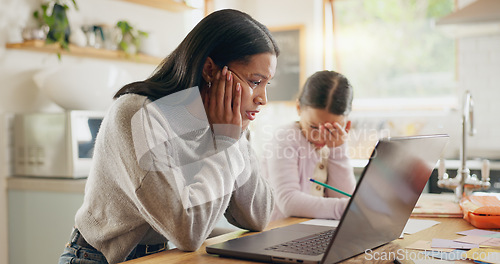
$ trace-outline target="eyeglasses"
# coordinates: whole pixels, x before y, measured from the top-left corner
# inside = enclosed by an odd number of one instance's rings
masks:
[[[245,79],[241,78],[241,76],[234,71],[228,67],[228,72],[229,70],[232,74],[236,75],[239,79],[243,81]]]
[[[239,74],[232,70],[228,67],[228,71],[231,71],[237,77],[244,82],[248,82],[246,83],[253,89],[260,85],[262,83],[262,79],[266,79],[264,78],[260,77],[259,81],[247,81],[239,75]],[[267,85],[271,84],[269,83],[271,82],[267,82]],[[254,85],[251,85],[248,83],[249,82]]]

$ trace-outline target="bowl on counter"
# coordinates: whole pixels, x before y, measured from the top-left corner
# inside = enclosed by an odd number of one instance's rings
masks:
[[[33,78],[38,88],[52,100],[56,104],[67,110],[83,110],[104,111],[110,106],[113,100],[113,95],[124,85],[132,81],[131,75],[125,70],[113,64],[84,62],[86,63],[81,63],[66,65],[59,65],[54,67],[46,68],[34,74]]]

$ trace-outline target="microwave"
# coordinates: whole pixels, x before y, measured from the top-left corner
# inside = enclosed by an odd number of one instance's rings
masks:
[[[43,177],[66,178],[83,178],[87,177],[90,171],[95,141],[104,116],[104,112],[86,111],[67,111],[62,113],[38,113],[18,114],[14,115],[13,122],[13,162],[14,176],[28,176]]]

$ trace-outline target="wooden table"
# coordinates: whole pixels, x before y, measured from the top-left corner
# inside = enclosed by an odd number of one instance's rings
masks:
[[[208,245],[215,244],[244,235],[255,234],[242,231],[237,231],[208,239],[204,243],[201,248],[194,252],[184,252],[177,249],[173,249],[137,259],[125,262],[127,264],[140,264],[191,263],[217,264],[232,263],[255,263],[250,261],[225,258],[220,257],[206,253],[205,248]],[[388,252],[407,252],[405,256],[411,256],[415,255],[417,251],[409,250],[401,251],[407,246],[419,240],[426,240],[430,241],[433,238],[454,239],[460,237],[456,232],[475,228],[464,220],[460,218],[417,218],[420,219],[427,219],[442,222],[432,227],[411,235],[405,234],[404,239],[397,239],[389,243],[374,250],[373,252],[379,252],[381,256],[388,255]],[[270,223],[266,230],[310,220],[306,218],[288,218]],[[343,263],[392,263],[392,260],[383,259],[378,261],[373,260],[368,260],[364,253],[355,257],[342,262]],[[403,260],[402,263],[414,263],[410,260]]]

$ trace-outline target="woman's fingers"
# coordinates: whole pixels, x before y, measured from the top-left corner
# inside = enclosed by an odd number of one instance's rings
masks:
[[[224,99],[226,82],[227,68],[227,67],[222,68],[222,72],[218,74],[219,78],[218,77],[218,82],[216,94],[216,114],[220,116],[220,117],[224,117],[225,113],[225,108]]]
[[[241,84],[238,82],[236,85],[234,100],[232,103],[232,113],[234,116],[237,122],[241,125],[241,115],[240,111],[241,105],[241,93],[242,95],[241,88]]]
[[[224,99],[225,109],[225,113],[231,112],[232,114],[233,95],[233,79],[232,74],[231,72],[226,70],[226,81]],[[228,68],[226,67],[225,67],[226,69]]]
[[[233,124],[241,126],[242,120],[240,112],[241,104],[241,98],[242,90],[240,82],[235,79],[235,75],[229,71],[227,65],[221,71],[216,74],[213,84],[208,90],[207,95],[204,99],[209,120],[213,124]]]
[[[215,77],[214,80],[214,81],[209,91],[210,94],[209,99],[210,104],[209,107],[209,112],[211,113],[215,113],[217,106],[217,95],[219,83],[220,76],[220,72],[218,72]]]

